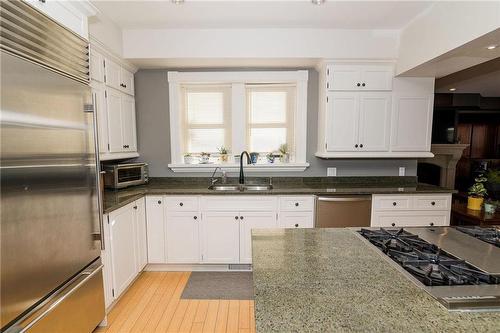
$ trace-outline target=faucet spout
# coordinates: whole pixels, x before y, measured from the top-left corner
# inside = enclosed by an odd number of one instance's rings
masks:
[[[240,156],[240,167],[239,180],[239,184],[244,184],[245,182],[245,180],[243,168],[243,156],[246,155],[247,159],[247,164],[251,164],[251,160],[250,156],[247,151],[243,151]]]

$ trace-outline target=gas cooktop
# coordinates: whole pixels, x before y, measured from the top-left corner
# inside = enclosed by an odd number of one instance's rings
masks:
[[[471,311],[500,311],[500,248],[450,227],[419,227],[417,228],[364,228],[358,231],[360,237],[380,250],[382,255],[402,272],[411,280],[434,297],[442,304],[450,310]]]
[[[500,247],[500,228],[492,227],[491,228],[485,227],[479,227],[475,226],[469,227],[458,227],[457,225],[456,229],[467,234],[479,239],[485,242],[495,245],[496,247]]]
[[[388,230],[383,228],[376,230],[361,229],[360,234],[366,238],[411,274],[427,286],[454,285],[500,284],[500,276],[493,276],[444,251],[436,245],[427,242],[403,229]]]

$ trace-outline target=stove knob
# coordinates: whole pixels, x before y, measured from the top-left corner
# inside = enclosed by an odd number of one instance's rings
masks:
[[[391,223],[391,226],[394,227],[395,227],[396,224],[395,223]]]

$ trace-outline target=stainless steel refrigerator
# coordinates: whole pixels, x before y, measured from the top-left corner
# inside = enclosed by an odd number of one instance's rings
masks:
[[[0,113],[1,139],[1,332],[91,332],[105,316],[100,249],[100,208],[96,154],[95,121],[88,75],[88,43],[21,1],[1,1],[1,28],[0,32],[1,60],[1,109]]]

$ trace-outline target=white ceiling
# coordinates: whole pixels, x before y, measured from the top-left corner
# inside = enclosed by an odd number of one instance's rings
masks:
[[[199,29],[224,28],[228,29],[263,28],[318,28],[341,29],[400,29],[407,25],[412,19],[433,5],[432,1],[327,1],[321,5],[313,5],[310,0],[283,0],[279,1],[269,0],[229,0],[221,1],[199,0],[185,0],[184,4],[176,5],[169,0],[155,1],[142,1],[118,0],[112,1],[92,0],[93,4],[105,15],[123,29],[153,29],[164,28]]]

